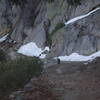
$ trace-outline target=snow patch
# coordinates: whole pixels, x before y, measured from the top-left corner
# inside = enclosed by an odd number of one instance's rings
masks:
[[[41,59],[42,59],[46,58],[46,54],[42,54],[38,57]]]
[[[70,20],[65,23],[66,26],[69,24],[73,23],[79,20],[89,16],[90,15],[100,9],[100,7],[97,8],[84,15],[76,17]]]
[[[0,37],[0,42],[2,42],[6,40],[8,36],[8,34],[6,34],[6,35],[1,38]]]
[[[50,51],[50,48],[49,47],[45,47],[44,51]]]
[[[41,58],[39,59],[44,59],[46,56],[46,54],[42,54],[44,53],[42,52],[49,51],[49,47],[45,47],[44,50],[43,50],[37,46],[34,42],[31,42],[27,44],[21,46],[17,52],[24,55],[29,56],[33,56]]]
[[[77,53],[72,53],[71,55],[67,56],[62,56],[56,57],[53,59],[57,59],[58,58],[62,61],[72,61],[79,62],[83,61],[81,62],[87,61],[91,61],[98,57],[100,57],[100,51],[97,52],[92,54],[93,55],[87,56],[80,55]]]

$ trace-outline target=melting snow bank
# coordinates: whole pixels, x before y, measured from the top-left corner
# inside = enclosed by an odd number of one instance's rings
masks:
[[[65,25],[67,25],[79,20],[89,16],[90,15],[100,9],[100,7],[97,8],[84,15],[76,17],[66,22]]]
[[[8,36],[8,34],[6,34],[6,35],[0,38],[0,42],[2,42],[6,40]]]
[[[25,45],[21,46],[17,52],[24,55],[29,56],[33,56],[41,58],[39,59],[44,59],[46,56],[47,55],[43,53],[46,51],[50,52],[48,51],[50,51],[49,48],[50,47],[45,47],[43,50],[37,46],[34,42],[31,42]],[[53,59],[57,59],[58,58],[62,61],[77,61],[75,62],[84,61],[82,62],[87,61],[91,61],[97,57],[100,57],[100,51],[97,52],[92,54],[93,55],[87,56],[80,55],[77,53],[72,53],[71,55],[67,56],[62,56],[56,57]]]
[[[81,62],[87,61],[91,61],[98,57],[100,57],[100,51],[97,52],[89,56],[86,56],[80,55],[77,53],[72,53],[71,55],[67,56],[62,56],[56,57],[53,59],[57,59],[58,58],[62,61],[72,61],[79,62],[83,61]]]
[[[49,51],[49,47],[45,47],[44,50],[43,50],[37,46],[34,42],[31,42],[25,45],[21,46],[17,52],[24,55],[29,56],[33,56],[41,58],[39,59],[44,59],[46,56],[46,54],[42,54],[44,53],[42,52]]]

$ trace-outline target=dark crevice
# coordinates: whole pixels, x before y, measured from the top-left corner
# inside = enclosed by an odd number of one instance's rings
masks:
[[[99,7],[100,7],[100,4],[99,4],[95,6],[89,11],[91,11]]]

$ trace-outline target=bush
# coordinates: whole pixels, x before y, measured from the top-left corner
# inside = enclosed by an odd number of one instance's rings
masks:
[[[56,25],[54,29],[51,33],[51,35],[52,35],[57,32],[57,31],[65,26],[65,24],[61,22],[60,22],[57,24]]]
[[[27,82],[29,82],[30,79],[34,76],[35,76],[39,75],[42,71],[42,64],[40,60],[36,58],[21,58],[13,61],[9,61],[6,63],[0,63],[0,97],[4,98],[2,97],[9,95],[11,92],[23,87]]]
[[[54,2],[54,0],[46,0],[50,3]]]
[[[3,61],[7,60],[6,59],[6,55],[5,53],[1,48],[0,50],[0,62]]]
[[[65,24],[61,22],[57,23],[59,24],[56,24],[55,28],[53,29],[51,33],[49,33],[46,43],[47,45],[51,46],[52,44],[52,37],[57,31],[65,26]]]
[[[80,5],[81,4],[81,0],[67,0],[67,2],[71,5]]]

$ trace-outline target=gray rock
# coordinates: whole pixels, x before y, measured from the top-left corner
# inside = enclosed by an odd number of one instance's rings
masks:
[[[59,23],[63,23],[70,19],[74,18],[78,16],[83,15],[87,13],[98,6],[99,4],[100,6],[100,0],[81,0],[81,5],[71,6],[73,5],[68,4],[66,0],[53,0],[55,1],[51,3],[45,2],[47,1],[33,0],[27,0],[27,4],[25,4],[24,8],[22,8],[19,6],[12,5],[12,4],[9,0],[9,2],[6,0],[1,0],[0,3],[0,31],[2,31],[8,28],[12,28],[12,31],[10,32],[11,38],[12,40],[16,40],[18,44],[23,44],[30,42],[36,42],[37,45],[42,48],[44,47],[47,40],[47,35],[51,33]],[[51,53],[48,55],[51,57],[62,55],[68,55],[74,52],[77,52],[81,54],[88,55],[99,50],[100,50],[100,42],[99,44],[100,38],[100,10],[97,11],[86,18],[80,20],[67,26],[60,29],[56,29],[56,31],[52,37]],[[50,25],[48,24],[45,28],[44,24],[46,21],[47,23],[49,19],[50,23]],[[34,7],[33,5],[34,3]]]

